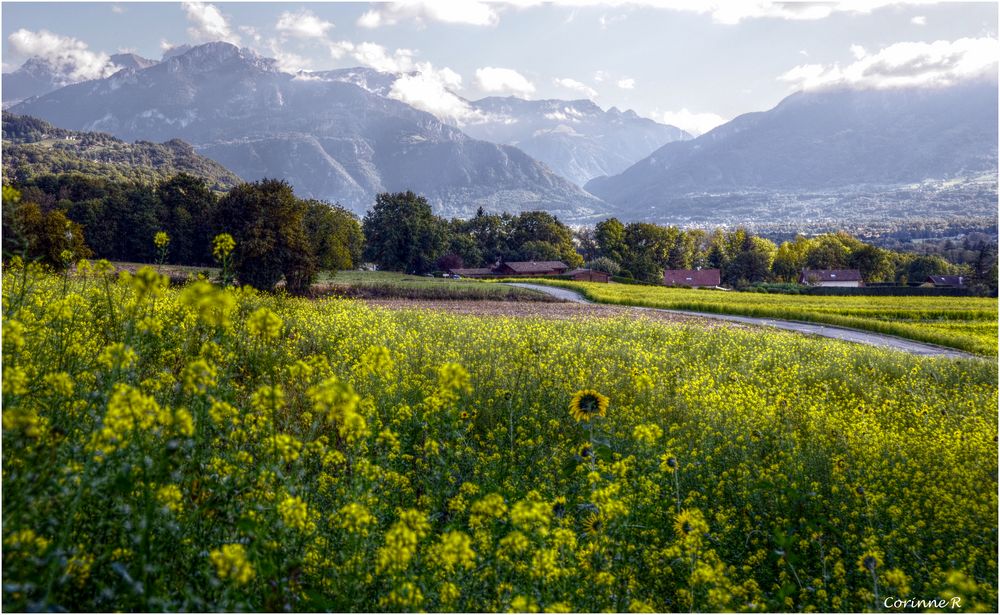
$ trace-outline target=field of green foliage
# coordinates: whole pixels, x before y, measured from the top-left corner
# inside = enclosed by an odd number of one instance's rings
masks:
[[[959,598],[959,610],[997,610],[997,366],[986,361],[932,359],[784,333],[618,319],[555,321],[457,316],[434,312],[381,310],[341,299],[306,300],[217,287],[201,280],[176,288],[149,268],[115,277],[108,263],[82,264],[76,276],[45,274],[14,264],[3,275],[3,604],[5,610],[140,611],[846,611],[883,610],[886,599]]]
[[[476,279],[455,279],[414,275],[385,271],[338,271],[333,273],[325,272],[319,276],[319,284],[316,288],[319,293],[329,293],[336,296],[354,298],[394,298],[428,300],[483,300],[506,301],[554,301],[550,296],[533,290],[487,283]]]
[[[836,296],[768,294],[634,285],[593,283],[546,279],[534,279],[525,281],[575,289],[594,302],[815,322],[883,333],[958,349],[981,355],[996,356],[998,335],[998,306],[996,298]]]

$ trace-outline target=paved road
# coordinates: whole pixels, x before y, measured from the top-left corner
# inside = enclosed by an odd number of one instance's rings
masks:
[[[915,355],[952,358],[980,358],[961,351],[887,335],[827,325],[732,315],[641,307],[636,306],[631,309],[664,312],[696,316],[753,325],[764,326],[858,343],[904,351]],[[568,289],[528,283],[508,283],[512,285],[542,292],[563,300],[579,303],[593,303],[574,291]]]

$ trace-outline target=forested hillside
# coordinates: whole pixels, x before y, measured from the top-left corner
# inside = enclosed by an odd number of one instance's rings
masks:
[[[6,180],[21,182],[40,176],[74,173],[120,182],[157,183],[168,179],[179,173],[185,173],[205,179],[214,191],[225,191],[241,182],[240,178],[220,164],[197,154],[191,145],[179,139],[173,139],[160,144],[144,141],[128,143],[104,133],[72,131],[58,128],[40,119],[3,112],[3,175]]]

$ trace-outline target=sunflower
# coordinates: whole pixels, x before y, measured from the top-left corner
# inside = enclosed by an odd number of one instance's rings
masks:
[[[573,396],[570,406],[570,414],[577,422],[588,422],[595,416],[605,417],[610,399],[594,390],[580,390]]]
[[[590,459],[593,455],[593,449],[591,444],[587,443],[581,445],[577,451],[578,456],[583,459]]]
[[[582,527],[587,534],[594,535],[600,532],[603,527],[603,524],[598,514],[591,513],[582,522]]]

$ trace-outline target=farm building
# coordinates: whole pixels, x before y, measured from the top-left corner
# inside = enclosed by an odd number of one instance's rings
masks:
[[[664,285],[669,286],[710,287],[715,287],[721,285],[721,273],[719,269],[709,269],[689,270],[685,269],[671,270],[664,270]]]
[[[578,281],[585,281],[607,283],[609,282],[610,277],[608,273],[589,269],[576,269],[568,272],[569,275],[572,275],[572,279]]]
[[[461,277],[468,278],[486,277],[487,276],[493,275],[493,268],[454,268],[447,271],[453,275],[457,275]]]
[[[863,281],[859,270],[811,270],[807,269],[802,272],[799,281],[800,284],[806,284],[814,286],[831,287],[863,287]]]
[[[532,276],[545,275],[559,275],[564,273],[568,270],[568,266],[561,261],[529,261],[525,262],[503,262],[493,269],[494,273],[500,275],[528,275]]]
[[[966,279],[964,276],[954,275],[930,275],[925,282],[931,284],[935,287],[954,288],[966,288]]]

